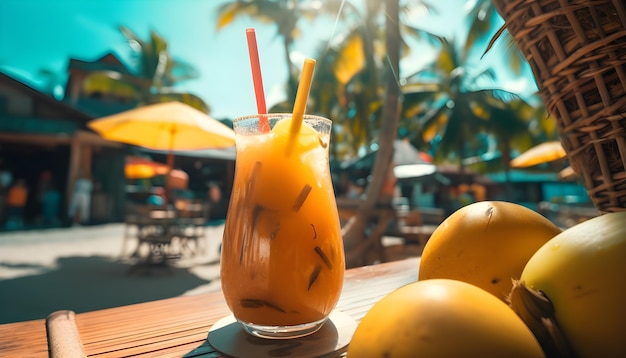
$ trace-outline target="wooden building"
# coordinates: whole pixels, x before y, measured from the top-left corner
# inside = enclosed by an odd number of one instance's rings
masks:
[[[60,101],[30,86],[16,78],[0,72],[0,172],[9,171],[14,179],[24,178],[31,190],[26,210],[26,223],[35,226],[41,211],[37,199],[37,191],[42,174],[51,175],[62,196],[60,214],[62,222],[69,223],[67,216],[68,206],[76,180],[81,172],[91,173],[94,184],[94,191],[92,196],[91,223],[119,222],[125,219],[127,192],[130,186],[124,175],[125,158],[129,155],[148,155],[158,160],[164,154],[132,146],[105,140],[86,126],[90,120],[125,111],[139,105],[136,93],[116,85],[115,89],[101,87],[110,81],[99,81],[90,75],[112,71],[133,76],[124,64],[113,54],[108,53],[91,61],[70,58],[68,62],[68,78],[65,88],[65,98]],[[231,190],[234,173],[234,150],[206,150],[200,151],[177,153],[177,166],[189,173],[191,189],[201,198],[205,197],[208,190],[208,183],[217,183],[223,191],[226,205]],[[2,229],[2,210],[0,210],[0,229]]]
[[[92,201],[92,223],[122,220],[124,211],[124,158],[126,150],[125,145],[104,140],[98,135],[87,129],[86,123],[94,117],[35,89],[4,73],[0,73],[0,170],[10,172],[14,180],[18,178],[24,178],[29,188],[29,197],[25,212],[25,221],[27,226],[36,226],[40,210],[37,191],[43,172],[52,177],[57,189],[61,194],[61,207],[59,211],[61,222],[67,223],[67,208],[76,178],[81,171],[91,173],[95,185]]]

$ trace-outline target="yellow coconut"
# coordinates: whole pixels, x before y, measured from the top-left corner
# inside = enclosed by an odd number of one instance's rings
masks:
[[[465,206],[456,211],[440,224],[431,236],[424,248],[419,269],[419,280],[438,278],[455,279],[473,284],[491,293],[504,301],[512,289],[512,279],[518,279],[529,258],[550,239],[563,231],[539,213],[518,204],[500,201],[482,201]]]
[[[512,296],[519,296],[516,290],[527,288],[544,294],[552,306],[554,317],[565,341],[577,357],[626,357],[626,290],[623,286],[626,275],[626,212],[606,214],[593,218],[569,228],[556,236],[537,251],[528,262],[521,276],[521,285],[513,291]],[[527,316],[532,305],[527,302],[513,300],[513,308],[517,311],[522,311],[520,316]]]
[[[384,357],[388,358],[399,357],[544,357],[543,351],[531,332],[520,318],[503,302],[491,294],[477,287],[460,281],[443,279],[436,279],[411,283],[392,292],[375,304],[366,314],[357,328],[348,349],[347,356],[353,358]]]

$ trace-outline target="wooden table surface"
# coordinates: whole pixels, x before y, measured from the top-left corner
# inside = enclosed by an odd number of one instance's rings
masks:
[[[87,356],[100,358],[115,357],[222,357],[207,342],[208,332],[212,325],[230,313],[221,291],[191,296],[185,296],[76,314],[75,321],[83,348]],[[344,287],[337,309],[353,318],[358,322],[375,303],[388,293],[401,286],[417,280],[419,257],[375,265],[355,268],[346,271]],[[45,319],[0,325],[0,357],[48,357],[49,353]]]

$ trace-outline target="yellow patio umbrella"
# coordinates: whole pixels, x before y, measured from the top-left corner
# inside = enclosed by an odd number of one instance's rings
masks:
[[[519,168],[523,167],[527,167],[558,160],[566,157],[567,154],[559,141],[552,141],[543,143],[531,148],[515,158],[510,162],[511,166]]]
[[[230,147],[234,145],[234,131],[229,127],[206,114],[186,104],[175,101],[144,106],[112,115],[92,120],[88,123],[88,127],[99,133],[104,139],[145,147],[151,149],[168,151],[168,164],[172,169],[173,161],[173,152],[179,150],[213,149]]]
[[[573,169],[571,166],[568,166],[560,171],[558,175],[559,175],[559,179],[564,180],[566,180],[574,178],[578,176],[578,175]]]
[[[160,175],[166,175],[170,170],[169,166],[165,164],[152,161],[152,160],[145,158],[133,156],[126,157],[125,172],[125,177],[129,179],[145,179],[154,177]]]

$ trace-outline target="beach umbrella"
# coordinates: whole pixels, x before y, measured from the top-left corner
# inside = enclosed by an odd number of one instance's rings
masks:
[[[393,157],[394,167],[393,169],[395,177],[399,180],[404,181],[421,181],[431,177],[436,172],[437,168],[432,162],[432,157],[428,154],[417,149],[406,138],[395,140]]]
[[[564,180],[569,180],[577,177],[578,174],[575,172],[571,166],[568,166],[560,171],[559,174],[559,179]]]
[[[193,150],[230,147],[234,145],[234,131],[229,127],[206,114],[188,105],[175,101],[144,106],[112,115],[92,120],[87,124],[89,128],[97,132],[105,139],[139,146],[151,149],[168,151],[168,164],[172,169],[174,152],[180,150]]]
[[[168,173],[170,169],[168,165],[161,163],[153,161],[147,158],[135,156],[130,156],[126,158],[125,169],[125,177],[128,179],[146,179],[154,177],[160,175],[164,175]]]
[[[550,162],[565,158],[567,154],[559,141],[552,141],[543,143],[531,148],[512,160],[510,163],[512,167],[522,168]]]
[[[393,170],[396,178],[399,179],[415,178],[429,175],[435,173],[437,169],[436,165],[426,163],[424,164],[407,164],[395,166]]]
[[[402,139],[394,141],[394,148],[393,161],[396,166],[400,165],[404,165],[423,164],[432,163],[433,158],[428,154],[419,150],[412,145],[407,139]]]
[[[432,156],[415,148],[407,139],[400,139],[394,141],[394,151],[392,159],[394,163],[394,166],[420,164],[431,164],[433,160]],[[359,170],[364,169],[371,170],[374,164],[378,150],[378,148],[357,159],[341,163],[340,168],[344,170]]]

